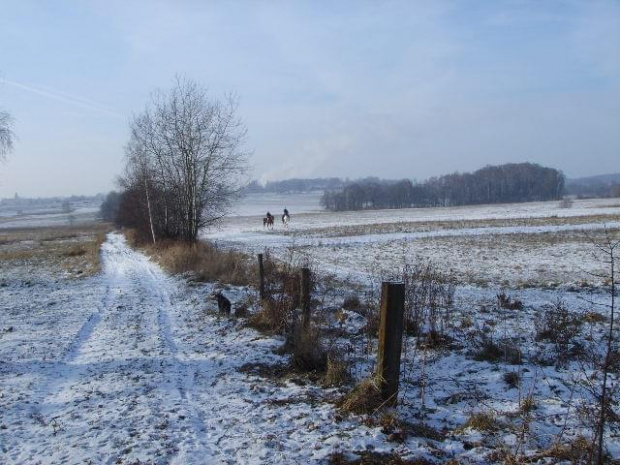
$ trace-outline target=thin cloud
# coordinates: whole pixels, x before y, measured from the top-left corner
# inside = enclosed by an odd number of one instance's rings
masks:
[[[126,120],[126,116],[108,109],[96,103],[80,97],[56,90],[45,90],[2,78],[0,78],[0,83],[6,84],[11,86],[17,88],[52,99],[66,103],[73,106],[89,109],[94,111],[125,120]]]

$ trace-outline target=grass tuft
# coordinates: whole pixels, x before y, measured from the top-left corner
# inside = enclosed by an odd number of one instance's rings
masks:
[[[384,404],[381,394],[379,379],[375,376],[362,380],[341,402],[340,407],[342,411],[346,413],[367,414],[372,414]]]

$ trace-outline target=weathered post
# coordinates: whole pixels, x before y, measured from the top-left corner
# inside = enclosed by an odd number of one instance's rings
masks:
[[[303,330],[305,334],[308,331],[310,322],[310,302],[311,298],[310,293],[310,268],[301,268],[301,282],[300,303],[302,311]]]
[[[381,301],[377,374],[381,384],[381,395],[387,405],[396,405],[398,396],[402,339],[404,324],[404,304],[405,290],[404,283],[398,282],[383,282]]]
[[[265,279],[264,272],[263,255],[262,253],[258,254],[259,270],[259,293],[261,300],[266,298],[265,297]]]

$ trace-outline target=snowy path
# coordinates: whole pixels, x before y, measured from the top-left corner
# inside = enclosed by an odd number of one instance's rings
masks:
[[[15,286],[3,293],[9,304],[0,329],[11,327],[11,332],[0,332],[0,463],[132,463],[143,462],[163,464],[210,463],[308,463],[323,459],[336,447],[363,447],[379,433],[346,420],[334,426],[334,408],[330,403],[300,401],[325,397],[326,390],[279,380],[270,381],[237,370],[244,365],[284,363],[284,359],[272,352],[283,341],[264,337],[231,319],[218,317],[213,304],[205,299],[211,287],[189,288],[185,282],[169,277],[143,255],[131,250],[120,235],[110,234],[102,249],[103,275],[82,281],[43,283],[33,275],[34,287]],[[58,293],[63,292],[62,302],[58,302]]]
[[[194,371],[179,353],[171,333],[169,313],[171,309],[170,292],[173,286],[159,269],[145,257],[128,249],[121,236],[112,235],[103,248],[104,280],[105,290],[100,307],[87,318],[59,360],[40,370],[43,377],[34,387],[28,415],[39,422],[42,430],[34,442],[25,440],[33,431],[29,428],[23,432],[20,449],[29,446],[26,450],[17,450],[15,455],[9,454],[9,458],[18,462],[54,457],[53,462],[71,461],[73,450],[57,451],[56,436],[73,436],[77,443],[72,446],[100,459],[113,456],[112,451],[132,443],[147,457],[175,455],[180,463],[197,461],[206,454],[206,446],[201,440],[205,426],[200,410],[193,403],[187,389],[193,383]],[[167,423],[173,415],[179,429],[173,436]],[[142,438],[137,444],[129,439],[136,436]],[[146,416],[153,418],[144,422]]]

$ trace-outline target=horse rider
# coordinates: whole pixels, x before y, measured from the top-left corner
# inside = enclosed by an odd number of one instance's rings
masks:
[[[282,218],[283,223],[285,218],[285,217],[289,217],[290,218],[289,212],[288,211],[286,207],[285,206]]]
[[[269,211],[266,214],[266,218],[271,221],[273,220],[273,216],[271,215]]]

